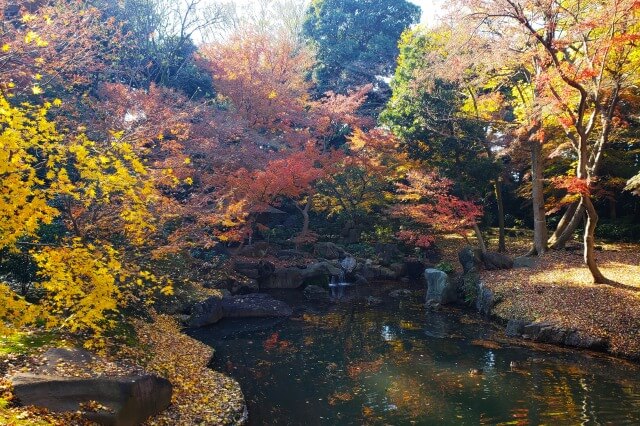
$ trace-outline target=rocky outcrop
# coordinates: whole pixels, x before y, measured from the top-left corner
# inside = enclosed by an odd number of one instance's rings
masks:
[[[275,266],[271,263],[267,261],[261,260],[257,262],[238,261],[234,263],[234,270],[238,273],[252,279],[260,281],[266,279],[270,276],[275,272]]]
[[[457,293],[457,286],[450,281],[448,275],[444,272],[437,269],[426,269],[424,274],[427,284],[427,289],[425,301],[428,307],[435,307],[454,303],[458,300]]]
[[[396,272],[389,268],[380,265],[369,263],[365,263],[359,267],[356,271],[366,279],[370,281],[373,280],[395,280],[399,278]]]
[[[344,249],[331,242],[319,242],[314,245],[313,252],[315,256],[329,260],[335,260],[344,257],[345,253]]]
[[[222,312],[224,318],[244,318],[267,317],[287,317],[292,315],[293,311],[287,304],[266,294],[249,294],[251,295],[226,297],[221,300]]]
[[[172,386],[168,380],[152,375],[145,375],[129,377],[105,377],[85,378],[63,377],[39,374],[21,373],[12,377],[13,392],[20,404],[45,408],[53,412],[75,412],[80,411],[87,420],[103,425],[118,426],[135,426],[144,422],[147,418],[160,412],[167,408],[171,402]],[[94,401],[98,404],[95,409],[89,410],[84,405]]]
[[[216,323],[223,318],[222,299],[214,296],[207,299],[193,306],[191,314],[187,322],[187,326],[196,328]]]
[[[309,265],[305,268],[294,267],[284,268],[277,268],[274,273],[261,283],[261,288],[266,289],[295,289],[300,287],[307,281],[315,280],[325,278],[328,283],[333,276],[339,276],[343,272],[341,268],[327,261],[323,261]]]
[[[268,294],[254,293],[247,295],[228,296],[223,298],[215,297],[211,297],[193,307],[192,312],[186,322],[186,326],[196,328],[218,323],[222,318],[243,318],[266,317],[284,317],[292,315],[292,309],[285,303],[275,299]]]
[[[608,341],[604,338],[591,336],[572,328],[566,328],[558,326],[548,322],[528,322],[524,320],[512,319],[508,321],[505,333],[510,337],[522,338],[541,343],[547,343],[574,347],[599,351],[606,351],[608,347]]]

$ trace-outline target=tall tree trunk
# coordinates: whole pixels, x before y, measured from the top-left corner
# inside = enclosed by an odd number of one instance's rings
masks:
[[[560,236],[562,235],[573,218],[580,202],[576,201],[569,205],[558,224],[552,236],[549,238],[548,245],[552,248]]]
[[[530,141],[531,151],[532,198],[534,222],[534,248],[536,255],[543,255],[547,250],[548,233],[546,225],[546,219],[544,203],[543,180],[543,176],[542,141],[538,140],[533,136]]]
[[[498,178],[495,183],[495,193],[498,210],[499,236],[498,248],[498,252],[502,253],[506,251],[505,234],[505,229],[504,206],[502,192],[502,178]]]
[[[582,203],[584,204],[587,215],[587,220],[584,235],[584,260],[590,271],[596,284],[612,284],[613,282],[605,277],[598,268],[595,257],[595,239],[594,235],[598,220],[598,215],[589,196],[590,195],[582,195]]]
[[[473,225],[473,229],[475,233],[476,237],[478,241],[478,245],[483,254],[487,252],[487,250],[486,245],[480,229],[477,223],[477,222],[474,221]]]

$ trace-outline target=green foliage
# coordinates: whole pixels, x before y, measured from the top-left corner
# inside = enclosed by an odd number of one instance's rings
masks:
[[[450,262],[446,261],[442,261],[436,265],[435,264],[435,268],[448,274],[454,273],[455,269],[454,265]]]
[[[313,73],[320,92],[331,91],[341,92],[359,85],[376,82],[376,75],[387,75],[392,71],[397,53],[397,41],[404,30],[413,24],[417,23],[420,17],[420,8],[405,0],[314,0],[308,9],[303,29],[305,36],[311,40],[317,49],[318,65]]]
[[[480,279],[479,275],[476,273],[468,273],[463,275],[462,280],[462,286],[464,297],[465,302],[470,305],[472,305],[476,302],[478,294],[478,283]]]
[[[490,185],[501,171],[501,167],[492,157],[488,135],[490,131],[490,124],[466,112],[468,96],[465,88],[456,84],[427,78],[432,63],[426,59],[430,55],[445,54],[439,51],[442,35],[418,27],[406,31],[400,40],[398,66],[391,84],[393,92],[392,97],[380,116],[381,123],[389,127],[394,134],[400,138],[404,148],[412,158],[427,162],[432,166],[437,168],[446,176],[454,180],[454,192],[465,197],[480,198],[491,192]],[[424,76],[425,81],[416,82],[416,76]]]
[[[601,223],[596,230],[596,237],[613,241],[632,242],[636,242],[640,241],[640,224],[636,223],[626,223],[618,220],[617,222]]]
[[[60,339],[60,336],[52,332],[37,332],[31,333],[15,332],[6,336],[0,336],[0,355],[19,354],[29,353],[36,349],[52,343]]]
[[[369,258],[373,258],[376,254],[376,250],[372,245],[364,243],[357,243],[353,244],[350,244],[345,247],[346,251],[351,254],[358,257]]]

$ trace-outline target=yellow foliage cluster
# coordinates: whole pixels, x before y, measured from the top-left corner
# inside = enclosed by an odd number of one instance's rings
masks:
[[[90,332],[92,338],[99,338],[115,324],[113,314],[133,301],[138,303],[142,297],[147,303],[155,293],[172,294],[171,283],[144,270],[130,260],[136,256],[126,256],[112,244],[113,235],[122,235],[132,248],[143,246],[146,239],[156,228],[152,207],[159,199],[146,167],[130,145],[115,139],[109,143],[99,144],[81,136],[70,138],[60,134],[54,123],[47,118],[51,108],[61,102],[48,103],[38,108],[25,103],[15,107],[5,98],[0,95],[0,249],[17,251],[27,245],[41,280],[38,285],[43,297],[36,303],[29,303],[13,291],[8,283],[0,283],[0,327],[29,325],[41,320],[48,328],[59,327],[75,332]],[[67,225],[67,232],[54,244],[40,244],[38,232],[42,225],[51,224],[54,220]],[[90,216],[91,220],[82,220],[83,216]]]

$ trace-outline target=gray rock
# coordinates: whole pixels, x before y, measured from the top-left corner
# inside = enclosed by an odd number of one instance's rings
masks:
[[[362,269],[360,274],[368,280],[394,280],[399,278],[394,271],[390,269],[380,265],[374,264],[366,264]]]
[[[221,300],[223,300],[218,297],[213,296],[193,306],[190,316],[187,322],[187,326],[192,327],[201,327],[216,323],[223,317],[223,312]]]
[[[53,412],[71,412],[82,411],[81,404],[95,401],[108,409],[91,412],[83,412],[83,416],[88,420],[99,424],[113,426],[135,426],[141,424],[149,417],[159,413],[168,407],[171,401],[172,384],[166,379],[151,375],[124,377],[72,378],[22,373],[11,377],[14,393],[20,404],[45,408]]]
[[[223,317],[228,318],[244,318],[267,317],[287,317],[292,315],[292,309],[285,303],[279,300],[274,299],[270,295],[257,293],[248,295],[227,297],[222,299],[221,303],[222,307]]]
[[[426,269],[424,274],[427,284],[427,291],[425,301],[427,306],[434,307],[454,303],[457,301],[457,290],[455,285],[451,283],[447,274],[437,269]]]
[[[392,298],[403,298],[410,297],[412,294],[411,290],[405,289],[398,289],[390,292],[389,295]]]
[[[477,257],[475,251],[470,247],[464,247],[458,254],[458,258],[463,268],[463,271],[465,274],[471,272],[476,272],[478,268],[479,262],[480,261]]]
[[[398,277],[403,277],[407,275],[406,273],[407,269],[406,265],[407,264],[398,262],[396,263],[392,263],[389,267],[389,269],[393,271],[397,278]]]
[[[492,290],[491,290],[481,281],[477,281],[477,290],[476,307],[477,311],[485,315],[486,316],[490,316],[494,305],[495,305],[495,296]]]
[[[304,280],[302,270],[302,268],[290,267],[288,268],[277,268],[274,274],[264,281],[262,282],[261,287],[267,289],[294,289],[298,288],[302,285]]]
[[[339,276],[343,273],[342,269],[326,261],[310,264],[305,268],[292,267],[286,268],[277,268],[273,274],[263,281],[261,281],[260,287],[266,289],[295,289],[300,287],[305,281],[319,279],[325,277],[328,283],[332,276]]]
[[[523,334],[525,325],[527,324],[527,321],[522,320],[510,319],[507,324],[505,334],[509,337],[519,337]]]
[[[330,296],[328,291],[323,288],[319,286],[313,285],[308,285],[303,291],[304,296],[309,300],[314,301],[325,302],[330,300]]]
[[[484,266],[486,270],[501,270],[512,269],[515,261],[508,256],[500,253],[487,251],[487,252],[481,254],[481,258]]]
[[[347,273],[351,273],[352,272],[356,269],[357,265],[357,261],[354,257],[350,256],[346,256],[340,263],[341,268]]]
[[[534,322],[524,326],[522,337],[538,342],[569,346],[600,351],[606,351],[609,345],[608,339],[593,336],[589,336],[574,329],[561,327],[549,322]]]
[[[343,273],[342,269],[333,264],[329,262],[319,262],[310,265],[303,269],[302,270],[302,275],[304,280],[325,277],[329,278],[335,276],[339,276]]]
[[[315,256],[326,259],[331,260],[338,259],[344,255],[344,250],[335,244],[331,242],[319,242],[314,245],[313,252]]]
[[[536,264],[536,259],[532,257],[522,256],[518,257],[516,257],[513,262],[513,267],[516,268],[533,268]]]
[[[275,266],[271,263],[267,261],[261,260],[257,262],[243,262],[239,261],[234,263],[234,270],[240,274],[252,279],[258,280],[262,280],[266,279],[270,276],[275,272]]]

